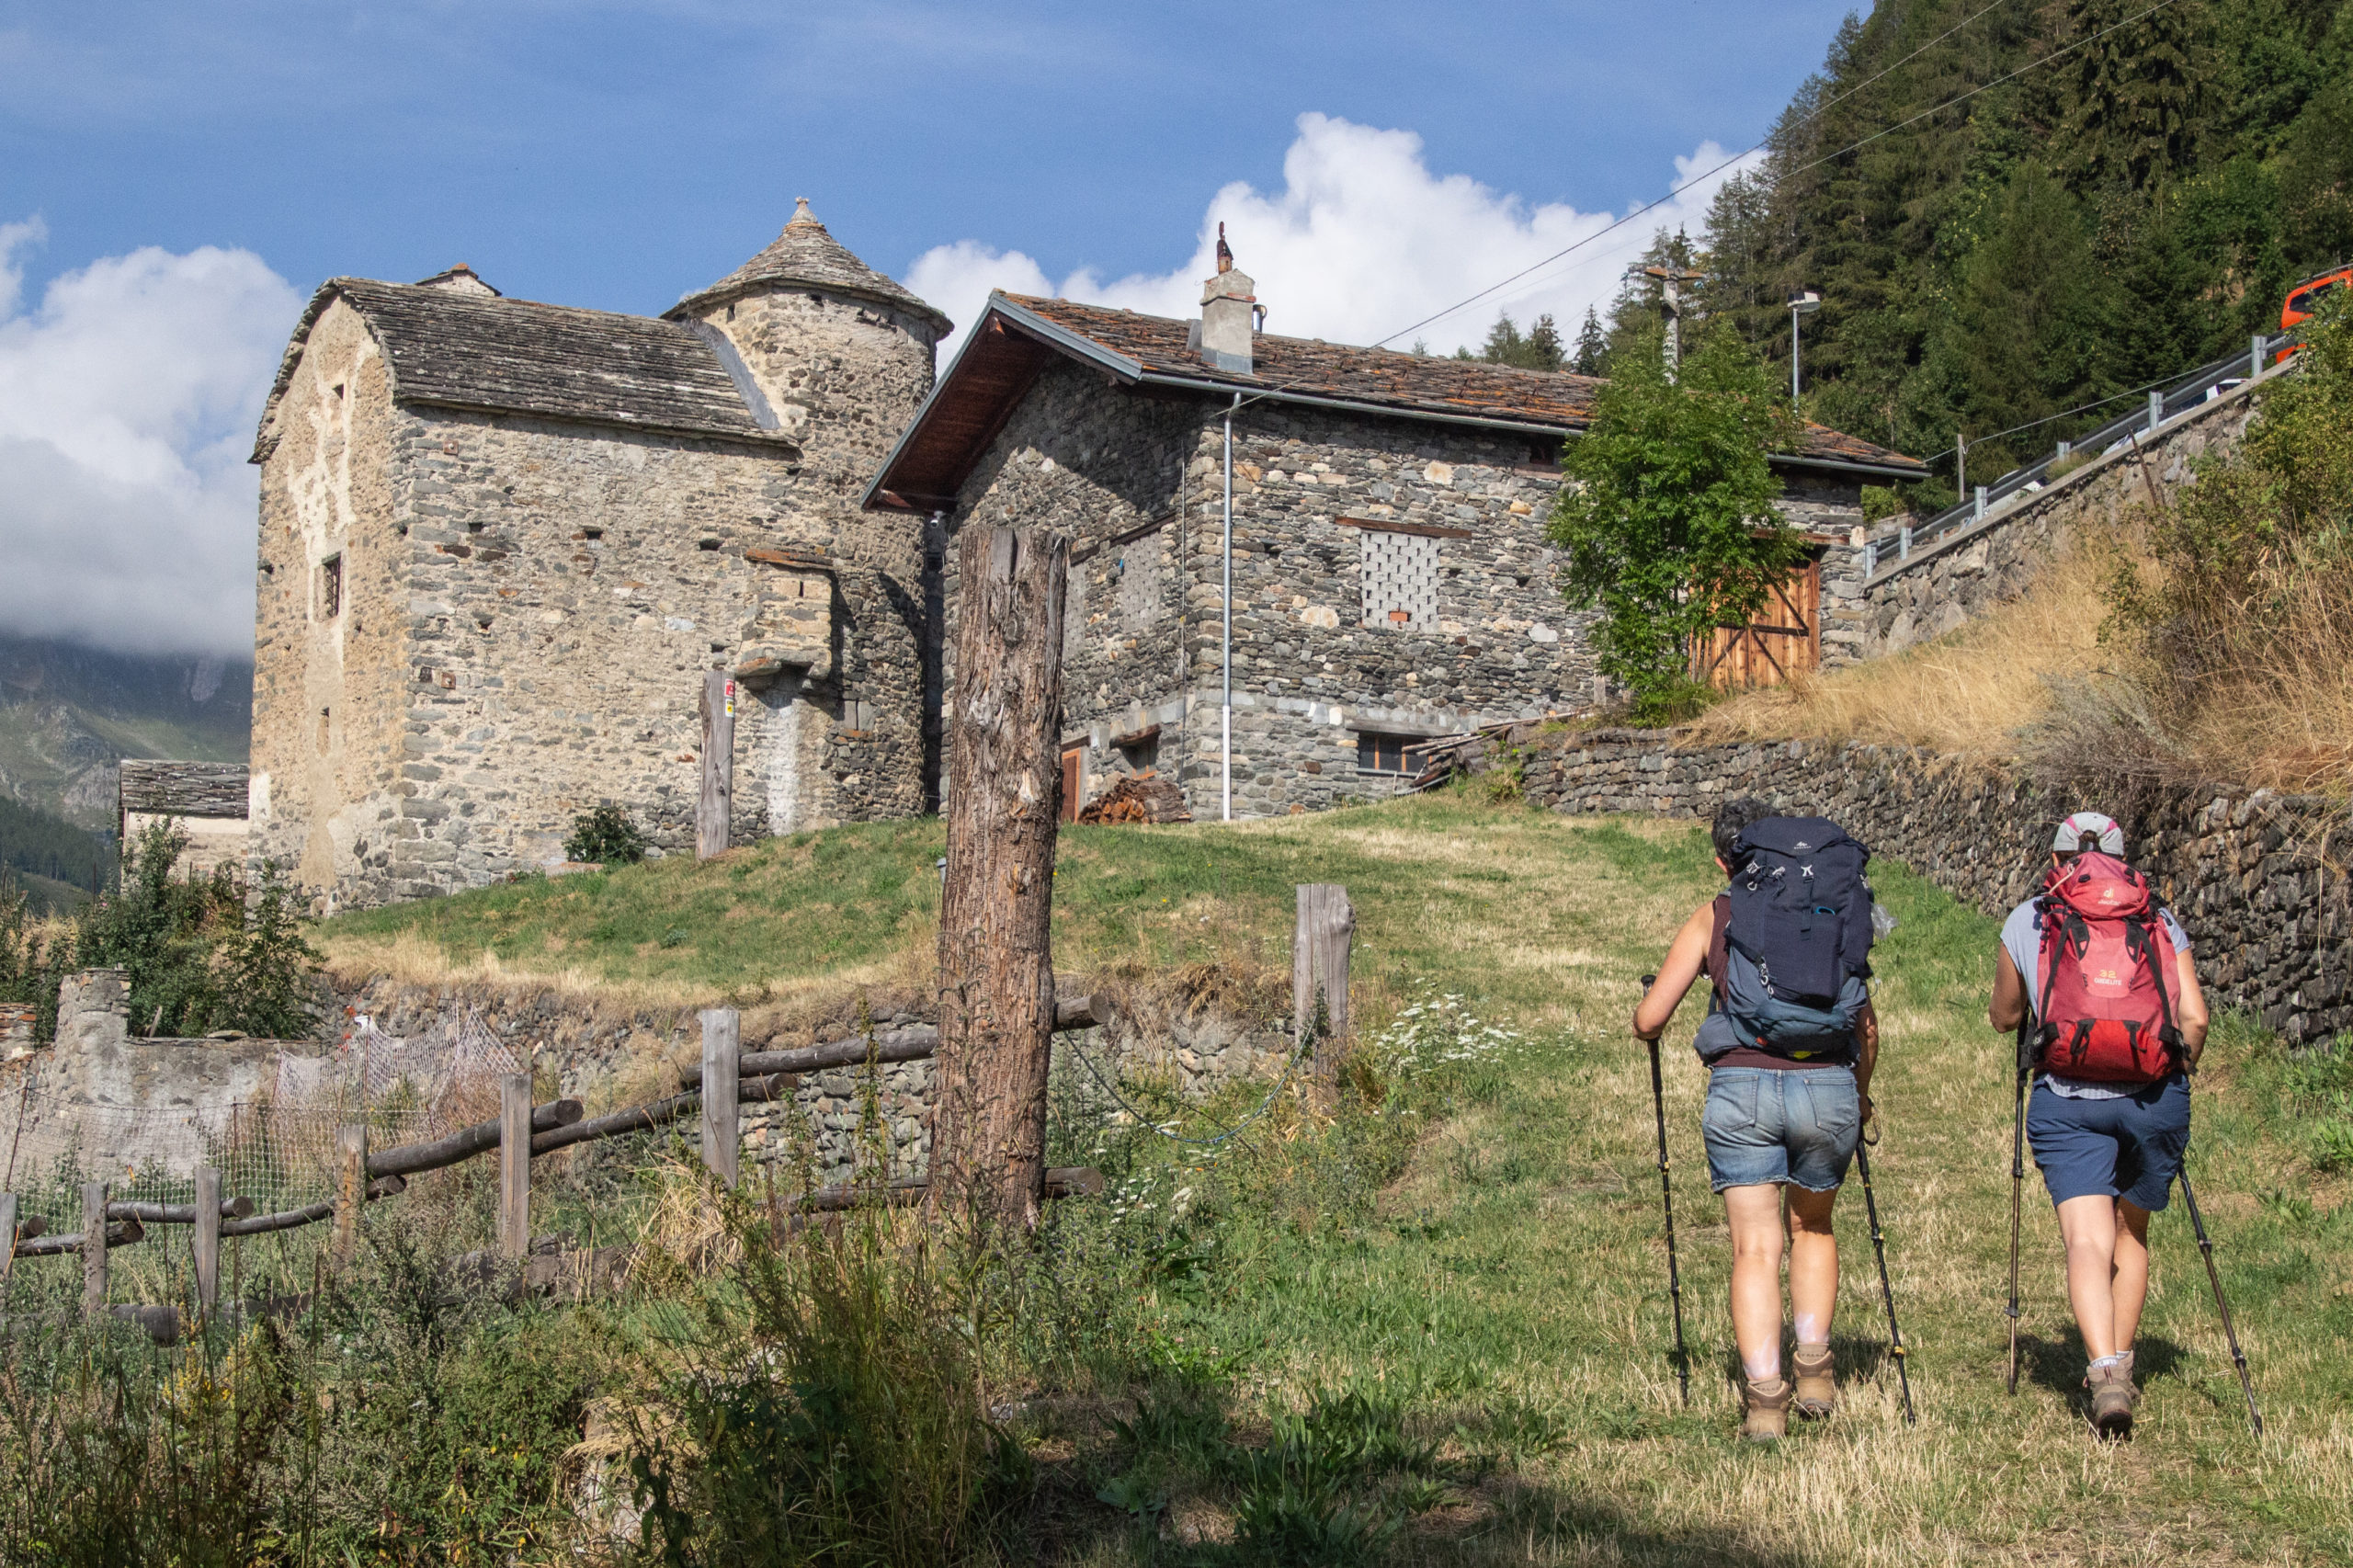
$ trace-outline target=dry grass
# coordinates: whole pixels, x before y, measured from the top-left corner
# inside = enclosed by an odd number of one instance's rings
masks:
[[[2021,732],[2051,711],[2052,683],[2113,667],[2117,654],[2097,641],[2115,562],[2096,551],[2079,551],[2048,567],[2027,592],[1977,620],[1904,652],[1742,695],[1706,712],[1693,727],[1692,744],[1794,737],[1915,746],[1960,756],[2008,756],[2022,751]]]

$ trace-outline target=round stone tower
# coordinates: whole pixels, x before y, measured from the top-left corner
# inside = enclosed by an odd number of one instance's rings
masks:
[[[772,416],[777,428],[799,440],[806,455],[805,473],[817,477],[840,505],[835,527],[856,535],[880,523],[879,516],[857,512],[857,498],[933,385],[935,346],[952,325],[947,317],[892,278],[871,269],[831,235],[802,199],[779,237],[732,274],[682,299],[665,316],[710,336],[745,390],[756,414]]]
[[[813,705],[831,720],[824,735],[778,743],[831,777],[823,789],[844,818],[900,817],[926,810],[937,797],[938,566],[924,518],[898,512],[860,510],[863,491],[934,385],[935,347],[952,325],[947,317],[894,280],[869,267],[831,235],[803,200],[777,240],[727,277],[683,299],[665,315],[709,340],[759,423],[793,437],[801,449],[773,542],[790,550],[823,551],[833,585],[827,635],[838,657],[829,676],[748,683],[754,699],[776,710],[779,734],[795,710]]]

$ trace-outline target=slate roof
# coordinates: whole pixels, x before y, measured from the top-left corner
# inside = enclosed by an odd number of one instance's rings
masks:
[[[119,764],[119,805],[122,812],[196,817],[244,818],[248,812],[248,767],[240,763],[125,759]]]
[[[344,299],[363,317],[383,350],[395,402],[497,413],[517,413],[672,434],[722,437],[790,448],[790,441],[758,424],[710,344],[690,327],[672,322],[429,287],[344,278],[322,285],[295,330],[267,404],[254,460],[265,456],[267,432],[313,324],[335,298]]]
[[[798,202],[795,214],[774,242],[729,275],[704,289],[687,295],[665,315],[672,320],[761,287],[805,285],[874,301],[926,321],[943,335],[953,325],[948,317],[893,279],[870,268],[832,236],[824,224],[814,218],[805,199]]]
[[[1273,399],[1557,436],[1583,429],[1590,419],[1599,380],[1267,334],[1256,337],[1252,374],[1219,369],[1188,343],[1191,323],[1069,301],[993,293],[983,319],[869,489],[868,504],[919,509],[947,506],[1037,371],[1057,353],[1097,365],[1122,381],[1222,393],[1236,391]],[[1823,466],[1899,478],[1925,477],[1927,469],[1915,459],[1822,426],[1808,424],[1800,449],[1775,460],[1797,467]]]

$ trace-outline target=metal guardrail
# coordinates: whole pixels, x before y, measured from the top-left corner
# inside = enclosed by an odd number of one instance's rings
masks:
[[[2187,412],[2275,366],[2280,350],[2301,343],[2300,336],[2285,333],[2276,335],[2254,335],[2246,351],[2214,360],[2147,394],[2144,404],[2072,440],[2060,442],[2052,453],[2035,462],[2012,470],[1921,525],[1907,525],[1865,542],[1864,576],[1867,582],[1884,566],[1901,562],[1945,536],[1976,523],[2010,497],[2043,489],[2053,466],[2080,455],[2091,461],[2126,446],[2133,437],[2157,429],[2165,420]]]

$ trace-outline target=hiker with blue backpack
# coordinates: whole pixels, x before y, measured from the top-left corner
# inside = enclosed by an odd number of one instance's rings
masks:
[[[2188,1075],[2202,1053],[2210,1019],[2185,931],[2124,857],[2124,834],[2106,814],[2086,811],[2069,815],[2058,827],[2040,893],[2012,911],[2003,927],[1988,1019],[1996,1029],[2018,1031],[2018,1131],[2027,1139],[2055,1208],[2064,1244],[2069,1298],[2086,1347],[2092,1426],[2103,1437],[2129,1437],[2139,1392],[2133,1382],[2133,1343],[2149,1284],[2148,1224],[2183,1173],[2191,1124]],[[2014,1153],[2011,1387],[2016,1385],[2017,1245],[2016,1190],[2024,1167]]]
[[[1634,1014],[1633,1033],[1652,1047],[1655,1086],[1657,1040],[1692,984],[1704,972],[1713,994],[1693,1044],[1711,1073],[1701,1122],[1712,1189],[1723,1196],[1733,1248],[1730,1309],[1744,1374],[1744,1437],[1768,1441],[1786,1435],[1790,1413],[1824,1419],[1838,1402],[1829,1338],[1839,1276],[1832,1210],[1871,1108],[1869,1093],[1880,1037],[1869,994],[1870,950],[1878,930],[1864,848],[1825,818],[1780,816],[1760,801],[1734,798],[1719,808],[1711,826],[1712,847],[1728,886],[1685,922]],[[1785,1239],[1795,1341],[1790,1377],[1783,1375],[1781,1274]]]

